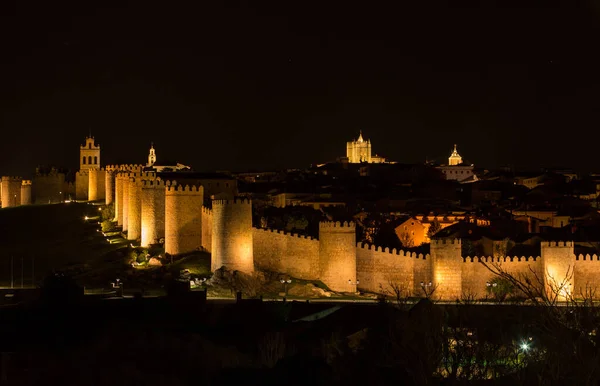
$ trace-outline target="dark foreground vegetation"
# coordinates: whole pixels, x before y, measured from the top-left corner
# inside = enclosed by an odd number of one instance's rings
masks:
[[[512,385],[597,384],[600,374],[598,339],[594,330],[586,330],[598,322],[594,307],[581,308],[511,305],[437,305],[426,299],[412,306],[394,303],[348,304],[293,302],[264,302],[254,299],[231,302],[205,301],[204,292],[171,291],[168,297],[156,298],[105,299],[88,296],[68,277],[61,275],[47,278],[35,300],[0,308],[0,350],[2,354],[0,378],[6,385],[232,385],[406,385],[467,384]]]

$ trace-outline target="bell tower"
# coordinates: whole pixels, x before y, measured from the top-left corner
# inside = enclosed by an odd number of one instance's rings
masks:
[[[94,137],[90,135],[86,137],[85,144],[80,147],[80,170],[83,170],[95,168],[100,168],[100,145],[95,143]]]
[[[155,150],[153,146],[153,143],[151,143],[151,146],[148,157],[148,161],[147,166],[150,167],[154,165],[156,161],[156,155]]]

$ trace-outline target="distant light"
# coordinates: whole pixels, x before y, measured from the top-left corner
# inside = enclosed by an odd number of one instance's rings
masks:
[[[529,344],[525,342],[523,342],[520,347],[523,351],[528,351],[529,347]]]
[[[88,216],[85,216],[84,219],[87,220],[88,220]]]

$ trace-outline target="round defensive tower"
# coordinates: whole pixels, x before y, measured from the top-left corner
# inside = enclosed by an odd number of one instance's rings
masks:
[[[128,191],[129,197],[128,201],[127,232],[127,240],[138,240],[141,236],[141,204],[142,184],[141,177],[139,177],[137,173],[131,173],[135,176],[129,178]]]
[[[89,182],[88,193],[88,200],[90,201],[94,201],[98,200],[99,195],[98,194],[98,186],[100,170],[97,168],[90,168],[89,171],[88,184]]]
[[[322,282],[328,286],[331,290],[339,292],[357,292],[356,269],[356,231],[354,222],[321,222],[319,225],[319,275]]]
[[[195,186],[170,184],[170,186],[166,186],[165,193],[165,253],[173,255],[194,251],[201,247],[202,243],[202,210],[204,191],[203,186]]]
[[[128,230],[128,213],[129,191],[129,185],[130,183],[129,178],[130,173],[126,172],[123,176],[122,181],[122,187],[123,197],[122,204],[123,202],[122,215],[122,231],[124,232]]]
[[[32,181],[30,180],[22,180],[21,190],[20,195],[20,205],[31,205],[32,203]]]
[[[115,173],[114,169],[107,167],[105,175],[105,204],[108,205],[112,204],[115,200]]]
[[[123,179],[122,172],[116,172],[115,175],[115,219],[120,227],[123,225]]]
[[[141,220],[142,224],[141,235],[141,247],[147,247],[151,244],[159,243],[157,242],[165,236],[165,196],[166,186],[165,181],[156,178],[142,181],[141,206]]]
[[[22,178],[20,177],[3,176],[1,179],[1,188],[2,208],[14,207],[20,205]]]
[[[230,200],[212,200],[212,212],[213,222],[212,226],[211,261],[211,269],[213,272],[222,267],[226,267],[229,270],[236,270],[247,273],[251,273],[254,271],[253,248],[252,211],[252,205],[251,200],[240,198]]]

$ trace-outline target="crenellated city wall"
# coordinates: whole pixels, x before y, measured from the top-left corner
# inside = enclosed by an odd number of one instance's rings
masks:
[[[279,230],[253,228],[253,244],[255,265],[260,269],[278,272],[284,272],[294,277],[309,280],[314,280],[318,279],[319,255],[319,241],[308,236],[300,235],[293,233],[289,233]]]
[[[358,243],[356,247],[357,251],[357,278],[359,282],[358,288],[364,291],[378,293],[392,292],[396,289],[402,290],[405,295],[418,295],[421,291],[421,283],[428,283],[431,279],[431,258],[429,254],[425,255],[407,251],[385,248],[373,245]]]

